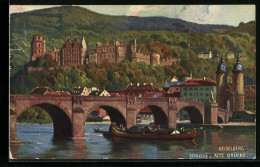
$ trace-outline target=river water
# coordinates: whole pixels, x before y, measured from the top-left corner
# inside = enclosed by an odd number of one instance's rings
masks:
[[[106,139],[101,133],[94,133],[93,129],[98,128],[101,130],[108,130],[109,125],[103,124],[85,124],[85,132],[86,140],[74,141],[69,140],[59,141],[53,140],[53,124],[17,124],[17,139],[27,142],[21,145],[13,144],[11,146],[11,151],[14,158],[19,159],[253,159],[255,156],[256,145],[255,147],[255,128],[235,128],[213,129],[200,130],[195,140],[191,141],[144,140],[115,138],[111,137]]]

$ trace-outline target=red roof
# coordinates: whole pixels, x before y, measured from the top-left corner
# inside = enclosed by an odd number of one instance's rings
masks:
[[[145,107],[143,110],[142,109],[140,113],[151,113],[152,115],[152,111],[149,107]]]
[[[207,79],[192,79],[185,82],[180,85],[182,86],[216,86],[216,83],[210,79],[206,78]]]
[[[164,93],[156,93],[158,97],[162,97]]]
[[[39,94],[43,95],[47,92],[54,92],[48,87],[38,87],[34,89],[30,94]]]
[[[137,84],[129,85],[125,88],[124,92],[127,91],[127,92],[132,91],[152,91],[159,92],[159,89],[157,88],[152,84],[148,84],[144,83],[145,84]]]
[[[57,92],[45,92],[44,95],[59,95],[59,93]]]
[[[67,96],[71,94],[67,91],[63,92],[65,91],[59,92],[60,95]]]
[[[166,97],[175,97],[179,98],[180,96],[180,92],[176,92],[172,93],[164,93],[163,96]]]
[[[119,96],[121,95],[118,93],[110,93],[111,98],[112,97]]]

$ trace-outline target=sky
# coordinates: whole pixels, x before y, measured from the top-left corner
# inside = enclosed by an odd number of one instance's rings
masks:
[[[223,24],[235,26],[238,26],[240,22],[245,22],[245,23],[250,21],[255,20],[255,5],[74,5],[76,6],[80,6],[82,7],[98,13],[110,15],[131,16],[147,17],[150,16],[161,16],[171,18],[176,18],[184,20],[201,24]],[[60,5],[10,5],[10,13],[17,13],[46,8],[56,7]]]

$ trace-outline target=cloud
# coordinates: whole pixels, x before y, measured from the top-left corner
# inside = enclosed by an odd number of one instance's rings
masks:
[[[193,22],[204,24],[211,24],[217,16],[219,14],[220,8],[219,6],[215,5],[186,5],[177,13],[176,18],[177,18],[188,21]]]
[[[23,5],[10,5],[10,13],[18,13],[27,11],[26,7]]]
[[[151,10],[156,9],[162,8],[160,7],[163,5],[131,5],[127,11],[126,14],[128,16],[138,16],[139,13],[142,12]]]

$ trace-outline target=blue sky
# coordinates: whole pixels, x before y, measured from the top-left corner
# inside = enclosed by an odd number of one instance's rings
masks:
[[[143,17],[154,16],[160,16],[172,18],[177,18],[188,21],[203,24],[223,24],[237,26],[241,22],[246,22],[250,21],[255,20],[255,5],[76,5],[94,11],[98,13],[110,15],[137,16]],[[29,11],[37,9],[56,7],[49,5],[10,5],[10,13],[16,13]]]

